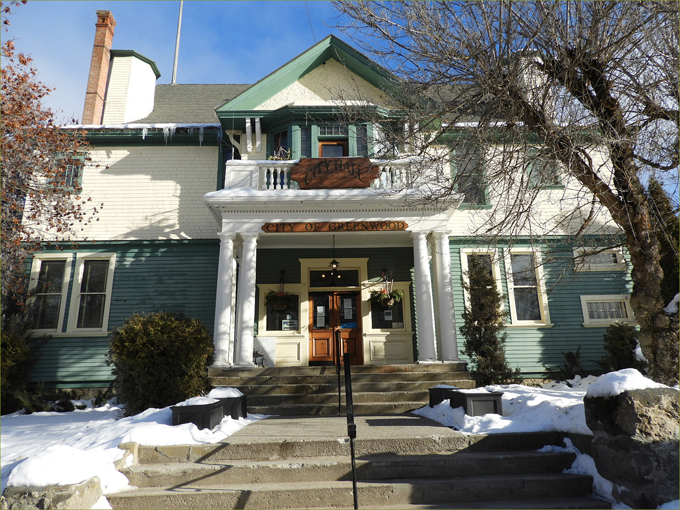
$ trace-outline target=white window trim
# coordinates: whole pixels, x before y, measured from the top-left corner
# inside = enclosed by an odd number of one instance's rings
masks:
[[[60,333],[63,328],[63,324],[67,302],[73,257],[73,253],[41,253],[34,256],[32,261],[31,272],[29,287],[29,295],[33,293],[37,289],[41,266],[43,261],[56,260],[63,260],[66,262],[65,266],[61,292],[62,297],[60,305],[58,323],[56,329],[31,329],[30,331],[39,334]],[[29,300],[29,305],[33,304],[36,298],[33,295]]]
[[[72,288],[67,332],[103,332],[108,331],[108,325],[116,257],[116,253],[79,253],[77,254],[75,271]],[[78,328],[77,324],[80,300],[80,293],[85,261],[92,260],[108,260],[109,263],[107,275],[105,309],[104,307],[102,327],[98,328]]]
[[[504,259],[506,278],[508,290],[508,299],[510,310],[511,322],[507,327],[552,327],[553,325],[550,320],[549,309],[541,254],[539,250],[530,248],[504,248]],[[515,302],[514,289],[514,284],[512,276],[512,272],[511,255],[516,255],[526,254],[532,254],[534,257],[539,307],[541,320],[518,320]]]
[[[624,253],[623,248],[584,248],[582,247],[573,249],[574,263],[575,271],[579,272],[594,271],[625,271],[627,268],[627,264]],[[589,253],[595,254],[604,253],[615,253],[617,257],[618,262],[614,264],[601,264],[589,262],[588,257]]]
[[[498,249],[492,248],[461,248],[460,251],[461,263],[461,267],[463,278],[466,278],[466,274],[469,269],[467,257],[469,255],[490,255],[492,258],[492,270],[496,285],[499,295],[503,296],[503,292],[500,269]],[[468,310],[470,307],[470,298],[469,293],[464,287],[464,294],[465,306]],[[503,299],[501,305],[501,310],[504,310],[505,306]]]
[[[606,327],[613,324],[618,323],[629,325],[638,325],[634,313],[630,304],[630,296],[623,294],[616,294],[612,295],[581,295],[580,298],[584,322],[581,324],[585,327]],[[587,304],[590,302],[623,302],[629,319],[590,319],[588,313]]]

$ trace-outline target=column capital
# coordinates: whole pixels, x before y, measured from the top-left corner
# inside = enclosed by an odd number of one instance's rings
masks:
[[[233,232],[218,232],[217,235],[222,241],[232,240],[233,241],[237,233]]]
[[[260,232],[239,232],[239,234],[243,240],[250,239],[257,240],[260,236]]]

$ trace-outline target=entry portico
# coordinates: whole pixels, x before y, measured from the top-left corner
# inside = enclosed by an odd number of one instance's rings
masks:
[[[257,189],[242,187],[221,190],[205,194],[204,201],[221,225],[215,324],[216,367],[253,367],[254,326],[257,322],[256,310],[264,311],[256,303],[257,288],[256,275],[258,250],[271,250],[327,248],[336,240],[343,248],[387,250],[411,245],[413,252],[414,293],[417,316],[416,336],[419,362],[458,361],[448,245],[448,220],[463,198],[457,194],[436,202],[425,202],[417,189],[411,188],[399,191],[382,188],[347,189]],[[290,343],[292,336],[296,337],[299,356],[281,360],[284,364],[304,366],[309,362],[310,331],[305,321],[309,314],[310,282],[306,272],[294,289],[299,291],[300,320],[295,332],[281,333],[276,342]],[[366,299],[376,282],[368,279],[364,269],[357,285],[343,290],[356,290],[363,316],[368,321],[370,307]],[[259,173],[272,163],[250,161],[248,167]],[[367,354],[363,359],[366,364],[381,363],[371,355],[368,343],[362,347]],[[353,267],[365,267],[366,263],[352,258]],[[304,272],[315,264],[306,262]],[[278,166],[293,165],[298,162],[290,161]],[[406,306],[412,305],[406,291]],[[338,257],[343,265],[342,248]],[[405,357],[402,362],[414,361]]]

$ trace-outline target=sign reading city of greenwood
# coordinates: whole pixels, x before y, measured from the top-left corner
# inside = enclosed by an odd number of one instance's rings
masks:
[[[265,223],[262,228],[263,231],[268,233],[313,232],[347,232],[370,231],[404,231],[408,226],[407,222],[399,221],[349,221],[347,222],[311,222]]]
[[[290,178],[298,183],[301,189],[327,189],[350,188],[368,188],[374,180],[378,178],[380,171],[379,167],[372,164],[369,158],[304,158],[291,168]]]

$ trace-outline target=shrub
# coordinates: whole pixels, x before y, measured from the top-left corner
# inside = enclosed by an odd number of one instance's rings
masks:
[[[608,355],[600,359],[598,363],[605,372],[615,371],[627,368],[634,368],[644,372],[648,364],[643,360],[638,359],[635,352],[637,347],[637,336],[638,330],[631,326],[615,323],[608,327],[603,337],[605,350],[607,351]]]
[[[180,313],[170,312],[157,312],[149,314],[135,314],[127,319],[124,324],[112,332],[107,364],[113,365],[114,387],[120,401],[125,404],[127,415],[136,414],[150,407],[165,407],[204,393],[210,389],[206,368],[213,362],[213,342],[205,326],[198,320],[189,318]]]
[[[577,376],[585,377],[593,372],[585,370],[582,363],[580,350],[581,346],[578,346],[575,352],[573,351],[561,351],[564,361],[561,367],[554,368],[546,367],[547,376],[556,381],[567,381],[573,379]]]
[[[519,368],[513,371],[506,360],[504,347],[505,341],[505,335],[504,331],[507,312],[502,311],[501,306],[503,298],[497,290],[491,268],[489,256],[469,256],[468,282],[463,283],[470,299],[463,313],[463,324],[460,328],[460,332],[465,338],[465,346],[463,353],[469,357],[475,368],[469,372],[478,386],[510,382],[520,377]]]
[[[30,347],[21,334],[11,330],[3,329],[1,336],[1,405],[1,412],[5,414],[20,410],[23,406],[18,395],[25,390],[29,376],[29,369],[34,360]]]

